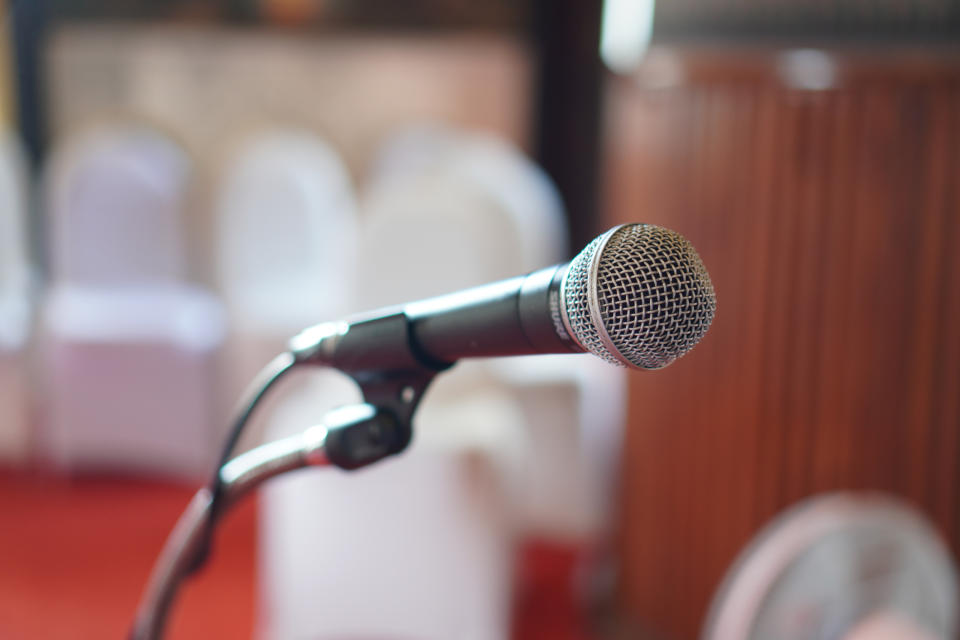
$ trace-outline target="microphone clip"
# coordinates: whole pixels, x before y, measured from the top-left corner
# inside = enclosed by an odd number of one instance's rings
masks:
[[[325,323],[305,330],[291,341],[291,352],[298,363],[332,367],[351,377],[358,385],[367,404],[377,409],[380,414],[392,416],[395,421],[390,427],[392,444],[388,455],[401,452],[411,441],[413,415],[427,387],[437,374],[451,367],[451,363],[436,362],[421,353],[411,335],[410,320],[404,312],[398,309],[395,313],[381,314],[348,323]],[[350,469],[360,466],[344,466],[332,460],[338,466]]]

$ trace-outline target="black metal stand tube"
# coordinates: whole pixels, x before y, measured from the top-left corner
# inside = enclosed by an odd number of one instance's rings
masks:
[[[140,604],[130,636],[131,640],[156,640],[162,638],[169,613],[180,586],[188,575],[211,524],[211,491],[203,487],[194,497],[172,531],[155,565]],[[221,469],[222,507],[228,508],[269,479],[286,472],[310,466],[329,465],[325,450],[327,429],[321,425],[309,429],[301,434],[260,446],[234,459]]]

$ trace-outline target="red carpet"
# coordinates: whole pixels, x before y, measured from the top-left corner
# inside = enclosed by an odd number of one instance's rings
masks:
[[[148,573],[170,529],[194,493],[195,488],[116,477],[68,477],[0,472],[0,640],[98,640],[125,638]],[[219,531],[212,563],[182,589],[167,636],[173,639],[250,638],[254,619],[256,504],[252,498],[228,515]],[[521,640],[583,640],[587,638],[567,588],[576,557],[571,550],[535,544],[520,555],[514,637]]]
[[[68,478],[4,473],[0,475],[0,638],[7,640],[54,640],[124,638],[152,564],[167,535],[195,490],[179,486],[117,478]],[[228,516],[218,536],[216,551],[210,566],[183,590],[172,620],[169,638],[250,637],[254,612],[255,500],[248,501]]]

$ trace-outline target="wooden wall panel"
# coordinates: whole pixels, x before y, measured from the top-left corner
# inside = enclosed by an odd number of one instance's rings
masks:
[[[719,300],[715,324],[699,347],[666,370],[631,377],[630,421],[624,453],[622,504],[618,546],[621,560],[620,605],[627,618],[668,638],[695,638],[709,599],[734,556],[765,521],[785,507],[809,495],[837,488],[875,488],[906,496],[926,511],[960,552],[957,460],[960,452],[960,62],[940,56],[928,65],[921,54],[905,65],[900,58],[839,57],[839,88],[823,91],[790,90],[780,82],[773,54],[725,56],[721,53],[673,54],[685,80],[668,88],[646,88],[634,78],[613,83],[607,101],[606,210],[611,221],[646,221],[672,227],[691,239],[711,272]]]

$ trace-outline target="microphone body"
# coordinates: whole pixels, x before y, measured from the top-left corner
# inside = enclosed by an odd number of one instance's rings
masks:
[[[319,324],[304,331],[291,341],[292,352],[301,360],[333,367],[348,373],[379,370],[405,370],[423,367],[437,371],[444,370],[462,358],[584,352],[583,348],[573,340],[563,324],[559,286],[569,264],[565,263],[509,279],[402,305],[377,310],[339,322]]]
[[[436,361],[452,363],[462,358],[581,352],[585,350],[571,338],[563,323],[560,295],[561,280],[568,267],[566,263],[537,271],[530,274],[406,305],[403,310],[411,323],[411,340],[416,350]]]
[[[462,358],[584,352],[588,351],[616,365],[644,369],[662,368],[691,349],[710,327],[716,306],[712,282],[692,245],[677,233],[651,225],[634,224],[617,226],[596,239],[571,261],[522,276],[412,303],[375,311],[343,322],[325,323],[305,330],[291,341],[291,351],[299,361],[334,367],[357,378],[414,370],[441,371]]]

